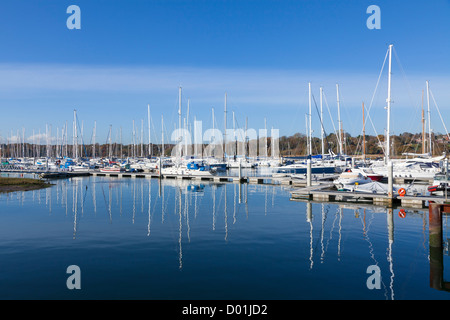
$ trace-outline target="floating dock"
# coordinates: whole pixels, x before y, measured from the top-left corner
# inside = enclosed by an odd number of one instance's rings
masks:
[[[163,174],[143,172],[139,173],[135,172],[117,172],[113,173],[92,171],[89,175],[96,176],[116,177],[121,178],[144,178],[167,179],[174,179],[197,180],[202,181],[225,182],[248,183],[260,184],[267,183],[272,184],[273,177],[268,176],[264,177],[263,176],[247,177],[232,176],[218,175],[185,175],[167,174]]]
[[[438,203],[444,203],[446,200],[444,196],[434,196],[410,195],[400,196],[396,195],[391,198],[386,194],[375,193],[340,191],[333,189],[333,186],[329,184],[322,184],[300,189],[291,192],[291,200],[312,200],[320,202],[340,202],[363,203],[373,203],[374,205],[393,206],[398,206],[414,208],[423,208],[428,207],[429,202]]]
[[[442,203],[446,201],[445,197],[435,196],[411,195],[400,196],[396,195],[390,198],[385,194],[343,191],[339,191],[334,187],[333,180],[337,178],[339,174],[313,174],[311,178],[312,185],[308,186],[307,178],[286,176],[243,176],[217,175],[190,175],[160,174],[156,172],[102,172],[97,170],[81,171],[33,171],[3,170],[0,172],[21,173],[30,173],[39,174],[40,178],[45,179],[55,179],[70,178],[82,176],[99,176],[125,178],[172,179],[182,179],[202,181],[208,181],[220,183],[241,183],[290,186],[294,189],[291,193],[291,200],[298,201],[339,202],[362,203],[373,203],[374,205],[393,206],[402,206],[416,208],[423,208],[428,207],[429,202]],[[433,183],[429,179],[393,177],[394,184],[406,184],[410,183],[426,185]]]

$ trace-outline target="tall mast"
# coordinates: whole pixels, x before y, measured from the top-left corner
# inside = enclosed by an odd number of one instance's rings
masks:
[[[425,154],[426,150],[425,152],[425,139],[426,141],[425,132],[425,124],[424,109],[423,102],[424,96],[424,92],[422,89],[422,154]]]
[[[267,161],[268,153],[268,149],[267,132],[267,120],[268,119],[264,118],[265,126],[265,135],[264,139],[265,147],[265,157]]]
[[[179,108],[178,112],[179,118],[179,124],[178,129],[180,129],[181,131],[182,127],[181,121],[182,117],[181,105],[182,97],[182,89],[180,85],[179,90]],[[181,134],[180,137],[179,139],[181,139]]]
[[[224,110],[224,132],[223,153],[223,160],[225,160],[226,145],[227,141],[226,137],[227,131],[227,93],[225,93]]]
[[[22,131],[22,157],[25,158],[25,129],[23,126]]]
[[[308,152],[311,157],[312,154],[312,130],[311,126],[312,122],[312,111],[311,92],[311,83],[309,83],[309,121],[309,130],[308,137],[309,147]]]
[[[96,138],[96,121],[94,121],[93,137],[93,153],[92,157],[95,158],[96,140],[95,142]]]
[[[320,115],[321,133],[321,143],[322,161],[324,160],[325,149],[324,146],[324,137],[323,118],[323,87],[320,87]]]
[[[162,139],[162,143],[161,158],[165,157],[164,156],[164,129],[163,114],[161,117],[161,123]],[[162,162],[161,165],[162,167]]]
[[[74,110],[74,143],[75,155],[75,159],[78,159],[78,142],[77,129],[77,125],[76,110]]]
[[[366,159],[366,155],[365,138],[365,114],[364,101],[362,104],[363,126],[363,159],[364,163]]]
[[[38,141],[38,153],[37,157],[40,158],[41,154],[41,142],[40,138],[41,134],[41,130],[39,128]]]
[[[248,127],[248,118],[246,115],[245,135],[245,160],[247,160],[247,158],[249,155],[249,144]]]
[[[112,154],[112,142],[111,138],[112,132],[112,125],[110,125],[109,134],[109,158],[111,162]]]
[[[306,137],[306,153],[309,153],[310,147],[309,133],[308,120],[308,114],[305,114],[305,121],[306,135],[307,139]]]
[[[388,86],[387,107],[387,122],[386,143],[386,164],[388,164],[390,160],[390,148],[391,150],[390,143],[390,124],[391,102],[391,87],[392,65],[392,50],[393,44],[389,45],[389,60],[388,81]]]
[[[122,133],[122,125],[120,128],[120,158],[123,159],[123,148]]]
[[[144,119],[141,119],[141,137],[140,141],[141,139],[140,147],[141,151],[140,149],[140,156],[142,157],[144,156],[144,152],[143,148],[144,144]]]
[[[342,125],[340,113],[340,103],[339,90],[339,86],[337,83],[336,85],[337,99],[338,117],[338,128],[339,140],[338,138],[339,144],[339,154],[342,154],[343,152],[343,146],[342,129]]]
[[[150,156],[152,156],[151,139],[151,130],[150,113],[150,107],[148,103],[148,151]]]
[[[188,99],[187,104],[187,110],[185,120],[185,129],[183,134],[185,137],[184,141],[185,143],[185,154],[187,157],[188,153],[188,143],[187,134],[189,131],[189,122],[190,104],[190,99]]]
[[[215,120],[214,111],[214,107],[212,107],[212,119],[213,133],[215,129]],[[215,137],[214,133],[213,136],[214,137]]]
[[[210,144],[215,145],[215,120],[214,111],[214,107],[212,107],[212,128],[213,130],[212,143]],[[214,152],[215,150],[215,148],[212,149],[213,154],[209,155],[210,156],[215,156]]]
[[[233,110],[232,114],[233,124],[233,137],[235,141],[234,144],[234,149],[233,147],[234,152],[234,156],[236,156],[238,151],[237,148],[237,140],[235,126],[235,114]]]
[[[429,82],[427,79],[426,83],[427,95],[427,103],[428,111],[427,109],[428,117],[428,147],[430,155],[431,156],[432,156],[432,152],[431,133],[431,117],[430,110],[429,91]]]
[[[83,130],[84,132],[84,120],[82,120],[81,127],[81,141],[82,145],[80,147],[80,156],[83,157],[83,147],[84,143],[83,138],[84,134]]]

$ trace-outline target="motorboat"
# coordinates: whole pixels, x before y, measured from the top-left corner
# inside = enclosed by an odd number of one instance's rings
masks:
[[[100,168],[100,172],[107,173],[117,173],[125,171],[126,170],[118,165],[114,164],[115,165],[112,165]]]
[[[379,181],[383,179],[384,175],[380,173],[375,173],[372,168],[360,167],[360,168],[356,168],[348,169],[352,172],[356,173],[360,173],[364,176],[369,178],[373,181]]]
[[[217,171],[215,168],[211,168],[211,166],[205,163],[203,160],[199,161],[196,160],[188,162],[186,166],[178,165],[161,169],[161,173],[164,175],[183,175],[190,176],[188,175],[197,176],[211,176],[216,175]]]
[[[448,180],[448,176],[444,173],[439,173],[434,176],[432,185],[428,187],[428,192],[433,195],[444,195],[444,193],[450,189],[449,181]]]
[[[372,180],[358,172],[355,172],[348,171],[341,173],[338,178],[333,181],[334,185],[335,184],[338,189],[342,189],[346,187],[347,186],[352,186],[364,184],[372,182]]]

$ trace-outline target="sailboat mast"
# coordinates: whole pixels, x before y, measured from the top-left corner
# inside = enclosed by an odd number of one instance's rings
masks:
[[[182,89],[180,85],[179,90],[179,108],[178,112],[179,118],[179,124],[178,129],[181,130],[182,128],[182,123],[181,125],[182,117],[181,107],[182,93]],[[181,141],[181,134],[179,138]]]
[[[184,141],[185,145],[185,155],[188,155],[188,141],[187,134],[190,132],[189,127],[189,123],[190,105],[190,99],[188,99],[187,104],[187,110],[185,120],[185,129],[183,134],[185,137]],[[189,151],[189,156],[191,152],[192,151]],[[190,146],[189,147],[190,149]]]
[[[390,143],[390,124],[391,102],[391,87],[392,65],[392,50],[393,44],[389,45],[389,59],[388,80],[388,86],[387,107],[387,121],[386,142],[386,163],[389,163],[390,159],[390,148],[391,150]]]
[[[310,148],[309,146],[310,146],[309,136],[308,119],[308,114],[305,114],[305,121],[306,135],[307,139],[306,137],[306,151],[304,152],[308,153]]]
[[[76,110],[74,110],[74,141],[75,157],[76,161],[78,158],[78,142],[77,129],[77,125]]]
[[[311,83],[309,83],[309,120],[308,143],[309,145],[308,152],[311,157],[312,153],[312,127],[311,129],[312,121],[312,110],[311,91]]]
[[[233,137],[235,141],[233,151],[234,149],[234,156],[238,155],[237,154],[237,141],[235,125],[235,114],[233,110],[232,114],[233,124]]]
[[[93,137],[93,153],[92,157],[95,158],[95,153],[96,143],[95,139],[96,141],[96,121],[94,121]]]
[[[120,158],[123,159],[123,148],[122,133],[122,127],[120,127]]]
[[[144,147],[143,148],[144,144],[144,119],[141,119],[141,137],[140,141],[141,139],[140,148],[140,156],[143,157],[144,155],[144,149],[143,151]]]
[[[324,137],[323,118],[323,87],[320,87],[320,114],[321,132],[321,146],[322,158],[322,162],[324,159],[325,150],[324,141]]]
[[[163,159],[164,155],[164,129],[163,114],[161,117],[161,124],[162,140],[162,144],[161,155],[161,159]],[[162,167],[162,163],[161,161],[161,165]]]
[[[427,105],[428,111],[427,109],[428,117],[428,147],[429,151],[431,157],[432,156],[432,152],[431,133],[431,117],[430,110],[429,91],[429,82],[427,79],[426,83],[427,95]]]
[[[133,139],[133,144],[132,157],[135,158],[136,156],[136,146],[135,129],[135,121],[133,118],[133,127],[132,131]]]
[[[422,89],[422,154],[425,154],[426,150],[425,152],[425,139],[426,141],[425,132],[425,124],[424,109],[423,102],[424,96],[424,92]]]
[[[338,117],[338,128],[339,140],[338,138],[339,144],[339,154],[342,154],[343,152],[343,148],[342,129],[342,125],[340,113],[340,105],[339,90],[339,86],[337,83],[336,85],[337,99]]]
[[[111,162],[112,154],[112,142],[111,138],[112,132],[112,125],[110,125],[109,132],[109,159]]]
[[[151,130],[150,113],[150,107],[148,103],[148,152],[151,158],[152,154],[151,141]]]
[[[366,155],[365,136],[365,114],[364,101],[362,104],[363,126],[363,159],[364,163],[366,159]]]
[[[267,120],[268,119],[264,118],[265,128],[265,132],[264,130],[265,134],[264,140],[265,146],[265,157],[267,161],[268,155],[268,149],[267,132]]]
[[[227,93],[225,93],[224,110],[224,132],[223,153],[223,160],[225,161],[226,146],[227,140],[227,104]]]

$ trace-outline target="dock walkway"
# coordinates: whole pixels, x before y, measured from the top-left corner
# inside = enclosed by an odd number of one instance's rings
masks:
[[[418,208],[422,208],[427,207],[430,201],[437,203],[444,203],[446,199],[444,197],[436,196],[409,195],[401,197],[396,195],[391,199],[385,194],[356,192],[339,191],[334,188],[333,181],[338,175],[313,175],[312,180],[312,186],[307,187],[307,180],[301,177],[279,176],[245,176],[215,175],[191,175],[161,174],[154,172],[102,172],[98,170],[80,171],[40,171],[42,170],[31,171],[17,170],[17,168],[9,168],[0,172],[29,173],[39,174],[41,178],[47,179],[70,178],[80,176],[100,176],[124,178],[177,179],[218,182],[219,183],[241,183],[290,186],[294,189],[291,193],[291,200],[311,200],[323,202],[362,202],[388,206],[400,204],[402,206]],[[427,184],[431,182],[426,180],[415,179],[415,183]],[[399,184],[405,183],[404,179],[396,180],[394,177],[394,183]]]
[[[413,195],[399,196],[395,195],[391,200],[387,194],[340,191],[330,188],[330,185],[323,184],[296,190],[291,192],[291,200],[313,200],[323,202],[360,202],[371,203],[379,205],[399,205],[403,207],[423,208],[428,206],[430,201],[436,203],[445,203],[445,196],[433,196]]]

